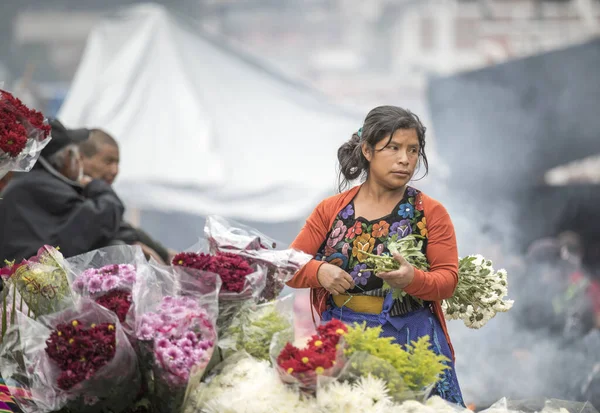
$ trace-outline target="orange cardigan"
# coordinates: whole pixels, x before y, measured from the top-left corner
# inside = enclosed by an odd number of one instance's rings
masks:
[[[448,341],[453,357],[454,351],[448,333],[440,302],[452,296],[458,282],[458,252],[454,228],[446,209],[437,201],[421,193],[425,217],[427,221],[428,241],[426,252],[426,256],[430,266],[430,271],[415,270],[413,281],[403,291],[419,299],[433,302],[433,310],[440,323]],[[326,238],[338,213],[352,200],[361,186],[357,186],[349,190],[326,199],[319,204],[308,218],[303,228],[290,247],[315,256]],[[328,293],[320,284],[317,278],[317,274],[320,267],[324,262],[313,259],[297,272],[293,278],[286,284],[293,288],[311,288],[311,302],[319,315],[326,309]]]

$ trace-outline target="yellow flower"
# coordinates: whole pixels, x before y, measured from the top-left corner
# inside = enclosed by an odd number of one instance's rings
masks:
[[[69,340],[69,344],[73,344],[75,340],[72,338],[70,339]]]
[[[336,330],[336,333],[339,335],[344,335],[346,332],[342,329],[340,328]]]
[[[294,369],[290,367],[290,368],[287,369],[287,373],[290,374],[294,371]]]
[[[320,375],[324,373],[324,368],[319,366],[319,367],[316,368],[315,371],[317,375]]]
[[[320,347],[323,344],[321,340],[316,340],[314,344],[316,347]]]
[[[95,328],[96,326],[95,322],[94,324],[93,322],[91,325],[91,328]]]
[[[114,325],[110,324],[108,326],[108,330],[110,331],[114,330],[115,326],[114,328]]]
[[[309,358],[307,357],[303,357],[302,360],[303,363],[306,364],[309,362]]]
[[[371,253],[374,247],[375,239],[371,237],[370,233],[364,233],[355,239],[353,243],[352,254],[355,258],[356,256],[359,262],[364,261],[367,257],[366,253]]]
[[[422,221],[417,223],[417,227],[419,228],[420,232],[421,235],[427,237],[428,233],[427,227],[426,224],[426,217],[423,217]]]
[[[77,327],[79,324],[77,320],[73,320],[72,323],[73,327]]]

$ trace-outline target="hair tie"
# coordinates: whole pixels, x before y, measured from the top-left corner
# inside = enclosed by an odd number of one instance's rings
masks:
[[[357,135],[360,137],[358,138],[362,138],[362,126],[357,132]]]

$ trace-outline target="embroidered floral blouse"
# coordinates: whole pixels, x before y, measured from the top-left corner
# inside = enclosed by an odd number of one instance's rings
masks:
[[[433,310],[444,330],[448,342],[450,342],[440,301],[452,297],[458,281],[458,253],[454,228],[446,209],[439,202],[424,194],[415,190],[419,196],[412,210],[416,217],[418,210],[426,220],[416,218],[416,228],[411,223],[411,230],[426,230],[427,237],[426,256],[431,268],[427,271],[415,269],[413,281],[403,290],[409,295],[432,303]],[[323,200],[312,212],[296,239],[292,242],[291,247],[316,257],[323,250],[340,215],[352,202],[361,187],[357,186],[349,190]],[[311,302],[319,315],[326,309],[329,293],[319,284],[318,275],[319,267],[325,263],[323,251],[320,258],[312,260],[298,271],[287,284],[293,288],[311,288]],[[395,213],[406,214],[408,219],[412,208],[408,207],[400,211],[401,202]],[[371,248],[370,237],[368,243],[357,244],[357,248]],[[378,250],[374,241],[372,249]],[[350,244],[347,251],[351,254]],[[393,227],[393,222],[388,230]],[[351,246],[354,247],[354,239]]]
[[[347,292],[354,295],[360,294],[384,297],[388,293],[382,289],[383,281],[370,272],[365,261],[367,257],[366,253],[378,255],[390,254],[387,245],[388,238],[396,234],[401,238],[413,233],[427,237],[426,217],[423,212],[423,203],[419,191],[411,187],[407,187],[403,199],[398,203],[390,214],[375,220],[370,221],[362,217],[355,217],[354,199],[339,212],[330,231],[315,257],[315,259],[339,266],[351,275],[355,283],[355,287]],[[395,301],[389,314],[393,316],[407,313],[424,305],[408,295],[405,299]],[[426,238],[423,244],[423,252],[426,253]]]

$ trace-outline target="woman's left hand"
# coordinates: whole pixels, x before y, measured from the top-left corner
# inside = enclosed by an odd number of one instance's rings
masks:
[[[387,282],[389,286],[395,289],[402,289],[408,286],[412,281],[414,277],[414,267],[409,263],[406,260],[403,256],[397,253],[394,253],[393,256],[396,261],[400,264],[400,268],[397,270],[389,272],[376,274],[377,276]]]

